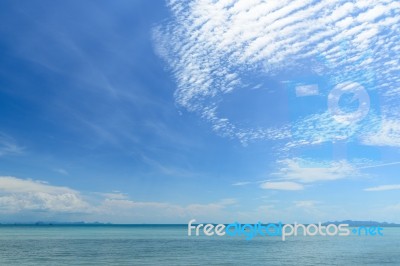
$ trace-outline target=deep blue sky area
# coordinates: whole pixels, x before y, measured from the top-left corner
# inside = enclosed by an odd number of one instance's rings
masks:
[[[157,1],[1,1],[0,9],[0,221],[77,220],[128,223],[152,222],[157,223],[184,222],[193,218],[217,222],[274,220],[314,222],[320,220],[365,219],[400,222],[399,182],[397,174],[400,163],[400,124],[397,110],[399,87],[399,5],[394,1],[381,4],[335,1],[331,3],[248,3],[244,1],[189,2]]]

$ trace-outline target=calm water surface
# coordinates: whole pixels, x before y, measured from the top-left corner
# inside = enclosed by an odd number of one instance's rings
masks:
[[[81,226],[4,226],[0,227],[0,265],[400,265],[400,228],[385,228],[383,237],[354,236],[344,237],[304,237],[290,238],[284,242],[278,237],[257,237],[250,241],[240,237],[187,237],[187,226],[119,226],[111,225],[91,226],[87,225]]]

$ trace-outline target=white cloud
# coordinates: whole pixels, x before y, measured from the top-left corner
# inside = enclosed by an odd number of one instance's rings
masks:
[[[390,11],[383,5],[375,5],[377,6],[367,9],[367,11],[358,15],[357,20],[361,22],[361,23],[366,22],[371,22],[375,20],[383,15],[388,11]]]
[[[373,187],[367,188],[363,190],[365,191],[379,191],[396,190],[400,190],[400,184],[394,184],[390,185],[384,185]]]
[[[39,211],[62,212],[85,212],[89,205],[82,197],[79,192],[66,187],[54,186],[38,181],[29,180],[6,176],[2,176],[0,179],[0,211],[7,213],[15,213],[23,211]]]
[[[112,191],[114,192],[106,193],[97,193],[107,199],[110,199],[115,200],[113,199],[120,200],[125,200],[129,198],[127,194],[119,192],[120,191]]]
[[[378,4],[372,1],[350,3],[339,0],[329,1],[287,1],[272,2],[240,0],[236,1],[220,1],[199,0],[195,1],[167,1],[174,16],[169,22],[156,28],[154,32],[158,53],[168,61],[178,86],[175,92],[176,101],[185,108],[198,114],[210,122],[214,131],[223,136],[238,139],[244,143],[259,139],[285,140],[292,136],[289,125],[282,128],[258,128],[244,127],[234,122],[232,118],[220,113],[219,104],[226,95],[244,87],[246,73],[264,73],[272,77],[282,70],[287,71],[311,68],[321,75],[320,67],[304,64],[304,60],[323,58],[323,74],[329,76],[332,84],[363,79],[364,83],[373,84],[370,89],[390,95],[398,95],[400,79],[398,74],[400,69],[397,63],[387,64],[395,58],[398,58],[400,38],[400,4],[396,1],[385,1]],[[305,119],[314,119],[321,118],[325,123],[324,132],[330,137],[319,137],[291,143],[295,146],[299,143],[309,145],[331,140],[333,135],[348,139],[351,134],[359,133],[356,128],[338,127],[324,115],[319,113],[319,117],[310,117]],[[302,131],[295,128],[304,121],[298,121],[293,132],[294,137],[301,138]],[[312,134],[318,134],[318,129],[311,130]]]
[[[246,185],[251,184],[251,182],[247,182],[245,181],[243,182],[238,182],[231,184],[234,186],[242,186]]]
[[[302,85],[296,86],[296,96],[299,97],[315,95],[317,95],[319,94],[319,90],[318,85],[314,84],[310,85]]]
[[[88,206],[87,203],[80,198],[78,194],[73,193],[53,194],[46,193],[40,192],[34,193],[24,193],[9,195],[0,196],[0,208],[2,212],[9,213],[14,213],[24,211],[36,211],[59,212],[72,212],[74,213],[85,212],[85,210]]]
[[[303,190],[304,188],[305,187],[301,184],[293,182],[269,182],[269,181],[261,184],[260,186],[262,189],[273,190],[288,190],[292,191],[299,190]]]
[[[130,199],[128,195],[117,191],[107,193],[89,192],[81,192],[67,187],[51,185],[45,182],[6,176],[0,176],[0,211],[1,217],[0,221],[21,222],[21,216],[28,222],[43,221],[79,221],[83,220],[89,222],[98,221],[120,223],[146,223],[150,222],[167,223],[175,223],[185,221],[194,218],[206,220],[217,219],[221,221],[226,221],[227,209],[234,207],[237,201],[231,198],[222,199],[218,201],[209,203],[195,203],[184,205],[174,204],[166,202],[136,201]]]
[[[41,181],[37,181],[29,179],[20,179],[15,177],[7,176],[0,176],[0,192],[5,193],[5,192],[18,194],[21,193],[37,193],[56,194],[73,193],[77,193],[77,192],[67,187],[55,186],[48,185],[46,182]]]
[[[362,135],[366,132],[370,132],[376,130],[377,126],[376,121],[380,120],[376,115],[371,112],[368,118],[358,123],[347,123],[346,120],[350,120],[353,118],[347,117],[343,117],[344,121],[338,121],[339,119],[329,112],[325,112],[321,114],[315,114],[307,116],[300,120],[292,124],[292,139],[285,144],[285,149],[293,148],[308,145],[315,145],[327,142],[344,141]]]
[[[348,162],[344,160],[334,161],[322,161],[320,162],[298,158],[291,159],[286,159],[278,162],[282,167],[276,172],[272,174],[284,180],[290,180],[305,183],[310,183],[320,181],[328,181],[341,179],[353,177],[360,175],[358,169]]]
[[[379,146],[400,147],[400,121],[392,118],[384,118],[379,121],[377,121],[379,128],[373,132],[365,134],[361,136],[361,143],[366,144],[364,145]]]

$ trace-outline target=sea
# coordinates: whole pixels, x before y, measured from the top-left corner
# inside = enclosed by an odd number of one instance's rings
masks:
[[[301,236],[290,237],[285,242],[279,237],[265,236],[259,236],[247,241],[245,237],[217,236],[187,236],[187,225],[0,225],[0,265],[141,265],[400,265],[400,228],[384,228],[384,236],[377,236],[353,235],[346,237]]]

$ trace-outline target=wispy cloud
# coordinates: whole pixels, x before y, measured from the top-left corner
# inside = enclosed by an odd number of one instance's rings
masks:
[[[283,182],[272,182],[268,181],[261,184],[260,186],[262,189],[273,190],[290,190],[288,191],[303,190],[304,188],[305,187],[301,184],[294,182],[285,181]]]
[[[364,169],[375,168],[389,166],[396,165],[400,164],[400,162],[392,162],[388,163],[381,163],[379,164],[365,165],[357,168],[360,169]]]
[[[54,171],[60,174],[64,175],[68,175],[69,174],[68,171],[62,168],[57,168],[52,170],[54,170]]]
[[[182,168],[171,165],[158,161],[143,154],[141,154],[141,157],[144,162],[149,165],[154,169],[155,169],[159,172],[164,175],[178,177],[193,177],[198,175],[198,173]]]
[[[220,114],[219,104],[226,95],[244,87],[246,73],[264,73],[273,76],[283,70],[305,69],[309,68],[316,73],[330,76],[332,85],[351,80],[359,81],[361,77],[371,90],[376,90],[385,95],[398,95],[399,74],[400,68],[396,61],[400,40],[400,4],[396,1],[384,1],[377,4],[373,1],[353,2],[344,2],[340,0],[318,2],[312,1],[289,1],[269,2],[240,0],[238,1],[167,1],[174,17],[167,24],[157,27],[154,32],[159,54],[166,59],[178,84],[175,94],[176,101],[182,106],[198,114],[210,122],[214,131],[221,135],[238,139],[245,143],[252,140],[261,139],[281,140],[290,137],[290,127],[276,128],[247,128],[235,123],[233,118]],[[304,144],[310,145],[338,138],[347,138],[360,129],[356,127],[345,128],[342,124],[338,129],[330,114],[320,114],[305,121],[324,121],[322,125],[325,134],[318,134],[318,129],[305,131],[296,128],[295,136],[300,137],[302,132],[310,132],[308,139],[291,142],[288,147]],[[298,92],[316,94],[315,87],[301,87]],[[303,62],[311,59],[322,62],[322,68],[314,64],[308,65]],[[296,125],[301,125],[304,121],[299,121]]]
[[[15,139],[1,132],[0,133],[0,158],[1,156],[10,155],[15,155],[23,153],[24,149],[25,148],[18,145]]]
[[[370,114],[370,117],[359,123],[344,123],[335,119],[331,112],[328,111],[320,114],[315,114],[304,117],[304,118],[293,123],[292,128],[292,138],[285,144],[285,149],[287,149],[309,145],[314,145],[326,142],[344,141],[345,140],[354,139],[365,134],[365,132],[370,132],[378,129],[378,122],[379,118],[374,114]]]
[[[311,85],[302,85],[296,86],[296,96],[299,97],[315,95],[319,95],[318,86],[314,84]]]
[[[396,190],[400,190],[400,184],[394,184],[390,185],[384,185],[373,187],[367,188],[363,190],[365,191],[381,191]]]
[[[245,182],[238,182],[231,184],[234,186],[242,186],[247,185],[253,183],[251,182],[243,181]]]
[[[295,207],[300,208],[314,208],[319,202],[311,200],[303,200],[301,201],[294,201]]]
[[[279,161],[280,167],[278,171],[272,174],[273,175],[285,180],[290,180],[298,182],[307,183],[311,183],[321,181],[329,181],[347,178],[352,177],[359,176],[360,174],[359,170],[353,165],[347,161],[343,160],[335,161],[321,161],[309,160],[298,158],[292,158]]]
[[[322,161],[299,158],[292,158],[281,160],[277,162],[278,168],[276,172],[271,173],[271,176],[277,177],[279,179],[258,181],[243,181],[231,184],[235,186],[253,185],[257,184],[260,188],[276,190],[301,190],[305,189],[307,184],[351,178],[365,176],[365,174],[361,172],[364,169],[376,168],[396,165],[400,164],[400,162],[382,163],[374,163],[367,161],[361,161],[356,163],[352,163],[345,160],[333,161]],[[398,185],[382,186],[364,189],[366,191],[373,191],[394,189]]]

